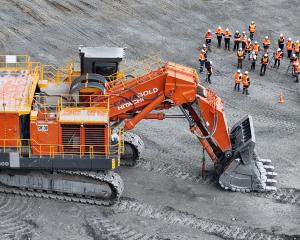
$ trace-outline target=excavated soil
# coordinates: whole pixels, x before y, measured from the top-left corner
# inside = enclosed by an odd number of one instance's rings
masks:
[[[0,194],[0,239],[155,239],[206,239],[210,240],[227,239],[300,239],[300,182],[299,178],[300,162],[300,113],[299,108],[300,98],[290,72],[287,74],[288,60],[284,59],[279,69],[268,68],[265,77],[259,77],[258,70],[250,72],[251,84],[249,97],[233,91],[233,74],[236,69],[236,54],[217,48],[215,40],[209,57],[215,66],[211,87],[224,99],[227,119],[230,126],[246,114],[252,114],[254,121],[258,152],[261,158],[271,158],[278,174],[278,192],[263,194],[254,193],[246,194],[226,192],[217,187],[212,166],[209,165],[206,179],[202,179],[200,175],[201,148],[190,131],[184,119],[170,119],[163,121],[155,121],[145,120],[134,130],[144,141],[146,149],[139,164],[133,168],[123,167],[119,172],[125,183],[124,197],[113,207],[101,207],[58,201],[29,198]],[[198,47],[203,43],[203,33],[209,28],[214,29],[219,25],[235,30],[245,31],[250,21],[255,20],[257,24],[257,32],[255,38],[260,42],[265,35],[269,36],[273,44],[280,33],[295,40],[299,35],[299,14],[300,6],[298,0],[252,0],[246,1],[230,0],[153,0],[149,1],[129,0],[0,0],[0,54],[30,54],[35,61],[48,62],[59,66],[65,63],[69,57],[76,55],[78,46],[82,44],[89,46],[115,46],[126,47],[126,62],[134,62],[147,56],[158,55],[165,61],[171,61],[197,68]],[[285,104],[277,103],[281,92],[285,98]],[[178,114],[178,109],[170,110],[170,114]],[[249,64],[246,60],[244,70],[249,68]],[[272,50],[276,49],[277,45],[272,44]],[[208,85],[202,80],[203,85]]]

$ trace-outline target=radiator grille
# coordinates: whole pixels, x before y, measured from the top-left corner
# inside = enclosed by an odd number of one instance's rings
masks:
[[[63,151],[66,153],[73,153],[75,154],[80,152],[80,125],[63,125],[61,126],[62,132],[62,137]]]
[[[93,148],[93,153],[96,155],[104,155],[105,153],[105,127],[102,125],[86,125],[85,128],[85,146],[86,144],[85,150],[86,152],[90,152],[90,146],[94,147]]]

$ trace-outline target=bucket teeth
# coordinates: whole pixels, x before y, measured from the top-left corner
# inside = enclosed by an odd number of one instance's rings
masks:
[[[273,179],[267,179],[266,182],[268,184],[276,184],[277,182],[277,180]]]
[[[277,191],[277,188],[274,186],[266,186],[265,191]]]
[[[274,171],[274,166],[270,165],[266,165],[262,166],[267,170],[270,171]]]
[[[259,161],[263,163],[265,165],[270,164],[272,161],[269,159],[260,159]]]
[[[269,177],[273,177],[277,176],[277,173],[275,172],[266,172],[266,175]]]

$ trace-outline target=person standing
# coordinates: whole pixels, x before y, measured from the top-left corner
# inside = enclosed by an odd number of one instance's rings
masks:
[[[261,61],[261,66],[260,75],[263,76],[265,75],[266,69],[269,62],[269,58],[267,53],[265,53],[262,58]]]
[[[244,58],[244,50],[243,52],[242,48],[239,48],[238,52],[237,53],[238,64],[237,67],[238,69],[242,69],[242,65]]]
[[[223,31],[221,27],[222,26],[218,26],[218,27],[215,32],[215,33],[217,37],[218,44],[218,48],[222,47],[221,46],[221,44],[223,33]]]
[[[208,30],[205,34],[205,38],[206,44],[208,48],[209,51],[210,49],[212,38],[212,33],[210,29],[208,29]]]
[[[241,38],[242,45],[242,49],[245,50],[246,46],[247,40],[246,32],[243,32]]]
[[[237,29],[234,35],[234,46],[233,50],[235,51],[236,49],[238,51],[241,39],[241,36],[238,30]]]
[[[251,70],[255,70],[256,63],[257,59],[257,56],[254,51],[250,54],[251,68]]]
[[[268,53],[267,52],[271,43],[269,37],[267,36],[265,36],[264,40],[263,38],[263,43],[264,53]]]
[[[250,59],[250,52],[253,46],[252,45],[251,39],[249,38],[246,43],[245,50],[244,59],[246,56],[247,54],[248,56],[249,61]]]
[[[258,57],[258,54],[260,50],[260,46],[256,40],[252,48],[252,52],[253,50]]]
[[[242,80],[242,76],[241,71],[239,68],[236,73],[234,75],[235,86],[234,87],[234,91],[240,91],[240,84]]]
[[[230,51],[230,39],[232,35],[232,34],[227,27],[224,33],[223,33],[225,44],[225,50],[228,49],[226,50]]]
[[[211,83],[211,76],[213,72],[212,69],[212,61],[207,61],[205,66],[207,70],[207,79],[208,83],[212,84]]]
[[[206,60],[205,53],[206,52],[202,49],[199,54],[199,58],[198,56],[199,60],[199,65],[200,63],[199,72],[202,73],[203,71],[203,67]]]
[[[284,48],[284,44],[285,40],[283,34],[281,33],[279,38],[278,41],[278,48],[280,48],[283,53]]]
[[[299,40],[296,40],[293,45],[293,50],[296,56],[299,58],[300,45]]]
[[[280,61],[282,60],[283,53],[281,49],[279,47],[276,52],[275,51],[274,56],[275,62],[273,67],[275,68],[277,65],[277,69],[278,69],[280,65]]]
[[[254,21],[251,21],[250,25],[249,26],[250,39],[253,40],[255,31],[256,31],[256,25]]]
[[[290,60],[292,52],[293,48],[293,43],[291,38],[288,38],[287,43],[286,41],[287,55]]]
[[[249,95],[248,89],[250,85],[250,79],[248,75],[248,71],[245,71],[245,72],[242,77],[243,89],[243,94]]]
[[[297,63],[293,66],[293,75],[295,78],[295,82],[298,83],[299,83],[300,68],[300,66],[299,62]]]

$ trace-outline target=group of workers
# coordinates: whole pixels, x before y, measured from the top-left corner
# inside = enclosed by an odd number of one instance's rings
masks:
[[[249,38],[247,38],[246,32],[242,32],[242,34],[237,30],[233,36],[234,42],[233,50],[237,52],[237,68],[239,69],[235,74],[235,90],[239,90],[239,86],[242,81],[243,85],[243,94],[249,94],[248,89],[250,85],[250,79],[246,70],[244,74],[240,74],[243,67],[243,63],[246,58],[251,62],[251,70],[255,70],[257,59],[258,61],[258,56],[261,51],[259,43],[257,41],[253,41],[256,30],[256,25],[254,21],[251,21],[249,28]],[[270,59],[268,50],[271,44],[270,38],[266,35],[262,41],[262,56],[260,61],[261,65],[260,71],[260,75],[264,76],[268,65],[274,60],[273,68],[279,68],[284,55],[284,47],[286,47],[287,57],[290,60],[290,64],[288,70],[292,67],[292,75],[296,78],[296,82],[299,82],[300,69],[299,60],[300,45],[299,40],[293,42],[291,38],[288,38],[286,42],[283,34],[280,34],[278,41],[278,49],[273,54],[272,58]],[[206,65],[207,59],[207,51],[210,50],[213,36],[212,31],[209,29],[205,34],[205,42],[199,54],[200,69],[200,73],[203,72],[203,66]],[[227,27],[224,32],[220,25],[215,32],[218,44],[218,48],[221,48],[223,36],[224,38],[224,49],[230,51],[230,41],[232,37],[232,34]],[[208,73],[209,82],[211,82],[210,77],[212,73],[212,63],[210,60],[210,69]]]

